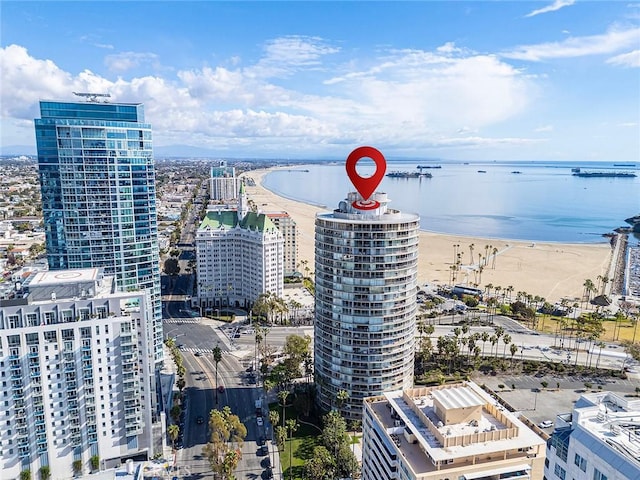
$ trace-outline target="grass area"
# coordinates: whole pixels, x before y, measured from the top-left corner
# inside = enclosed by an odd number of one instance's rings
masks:
[[[280,461],[282,470],[284,474],[284,479],[303,479],[303,468],[305,461],[312,458],[314,448],[319,445],[319,438],[321,431],[319,427],[313,426],[319,423],[316,419],[305,420],[314,425],[299,423],[298,428],[294,434],[292,439],[287,439],[285,444],[284,451],[280,452]],[[285,421],[289,419],[297,418],[297,413],[291,404],[285,407]],[[270,403],[268,409],[277,411],[280,415],[280,425],[282,425],[283,417],[282,408],[279,403]]]
[[[601,341],[631,341],[634,336],[634,324],[629,320],[624,320],[618,323],[613,319],[605,319],[602,323],[604,331],[600,338]],[[569,327],[574,319],[570,317],[540,317],[538,324],[538,331],[549,334],[553,334],[558,330],[560,322],[563,320],[568,323],[565,329],[565,336],[574,334]],[[640,331],[636,332],[636,341],[640,340]],[[640,330],[639,325],[637,330]]]

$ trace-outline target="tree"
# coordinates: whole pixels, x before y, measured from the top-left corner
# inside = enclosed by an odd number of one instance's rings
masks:
[[[90,457],[90,464],[93,471],[94,471],[99,469],[100,458],[98,455],[94,455]]]
[[[40,480],[49,480],[51,476],[51,471],[49,466],[47,465],[42,465],[39,470]]]
[[[313,450],[313,455],[311,459],[305,461],[304,469],[305,477],[309,480],[321,480],[330,479],[335,477],[335,462],[327,448],[324,446],[316,446]]]
[[[213,355],[215,364],[216,386],[215,395],[216,405],[217,407],[219,403],[218,400],[218,365],[219,363],[222,359],[222,352],[219,346],[216,345],[213,350]]]
[[[359,469],[357,460],[353,454],[350,447],[350,438],[347,432],[346,422],[337,411],[333,410],[323,417],[323,430],[320,439],[322,444],[326,447],[329,452],[333,452],[336,468],[336,474],[340,477],[356,477]]]
[[[170,424],[167,430],[170,439],[172,443],[172,447],[175,451],[175,443],[179,435],[180,430],[178,425],[174,424]]]
[[[346,390],[340,389],[336,394],[336,404],[338,409],[341,409],[346,401],[349,399],[349,394]]]
[[[240,452],[245,438],[247,434],[247,430],[244,424],[240,420],[237,415],[233,414],[230,407],[226,406],[221,410],[214,409],[210,413],[209,420],[210,440],[203,448],[203,454],[208,460],[213,472],[223,479],[230,479],[240,460]]]
[[[20,480],[31,480],[31,472],[29,469],[25,469],[20,472]]]
[[[511,359],[511,366],[513,369],[513,362],[514,356],[517,352],[518,348],[514,343],[511,343],[510,347]]]
[[[82,460],[77,459],[79,460],[74,460],[72,464],[73,471],[75,475],[81,475],[82,473]]]
[[[297,430],[299,426],[298,422],[294,419],[289,419],[286,423],[286,428],[289,434],[289,443],[290,441],[289,450],[289,457],[290,455],[289,464],[290,478],[293,479],[292,451],[293,449],[292,441],[293,435]]]
[[[281,390],[277,395],[281,405],[282,411],[282,424],[283,428],[285,426],[286,414],[286,401],[289,394],[289,391],[285,390]]]
[[[168,275],[177,275],[179,274],[181,269],[179,263],[178,259],[173,257],[170,257],[165,260],[164,265],[164,272]]]

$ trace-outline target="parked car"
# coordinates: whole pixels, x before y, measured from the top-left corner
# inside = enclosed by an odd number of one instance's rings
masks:
[[[198,416],[196,420],[197,424],[203,424],[204,422],[204,417],[202,416]]]
[[[263,418],[260,416],[259,415],[256,419],[258,427],[259,426],[263,426]]]
[[[546,420],[541,422],[538,424],[538,427],[544,429],[549,428],[553,426],[553,422],[550,420]]]

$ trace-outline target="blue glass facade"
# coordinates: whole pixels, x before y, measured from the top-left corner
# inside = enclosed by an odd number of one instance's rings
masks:
[[[47,255],[50,269],[104,267],[105,273],[115,275],[119,290],[148,289],[152,290],[154,361],[159,364],[163,359],[162,342],[162,320],[154,161],[152,149],[152,130],[149,124],[144,123],[144,110],[142,105],[86,102],[64,102],[42,101],[40,105],[41,118],[35,120],[35,126],[39,173],[42,196]]]

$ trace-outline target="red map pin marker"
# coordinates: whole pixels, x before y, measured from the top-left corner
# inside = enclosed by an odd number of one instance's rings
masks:
[[[378,150],[369,146],[361,146],[352,151],[349,155],[346,162],[346,170],[349,178],[356,189],[362,197],[364,201],[353,202],[353,207],[362,210],[371,210],[379,207],[379,203],[375,201],[368,201],[380,183],[384,176],[386,171],[386,161],[382,153]],[[356,163],[363,158],[369,158],[373,160],[376,166],[376,170],[371,177],[361,177],[356,170]]]

